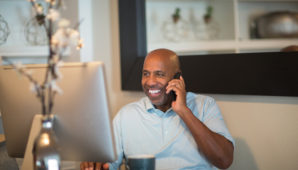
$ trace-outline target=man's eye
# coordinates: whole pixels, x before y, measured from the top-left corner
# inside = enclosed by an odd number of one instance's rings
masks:
[[[164,77],[164,74],[162,73],[156,73],[156,76],[160,77]]]
[[[149,76],[149,73],[145,72],[143,72],[143,75],[144,77]]]

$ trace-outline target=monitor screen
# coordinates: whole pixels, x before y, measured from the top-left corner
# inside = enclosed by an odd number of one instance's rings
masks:
[[[89,63],[65,63],[59,70],[63,77],[57,84],[63,91],[63,95],[56,95],[54,101],[53,113],[55,114],[54,130],[57,136],[59,151],[62,160],[81,161],[91,161],[110,162],[116,159],[114,139],[106,91],[103,62],[91,62]],[[25,77],[20,75],[10,66],[0,66],[0,110],[2,114],[3,124],[8,154],[13,157],[23,157],[25,151],[32,122],[35,115],[41,113],[41,104],[35,94],[29,90],[30,84],[29,80]],[[32,70],[34,78],[40,82],[45,77],[46,64],[36,64],[34,65],[26,65],[26,68]]]

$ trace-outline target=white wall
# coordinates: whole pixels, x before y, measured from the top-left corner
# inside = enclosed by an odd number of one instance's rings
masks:
[[[277,170],[281,169],[286,170],[298,169],[298,147],[296,146],[298,143],[298,97],[241,96],[233,95],[211,95],[216,99],[222,110],[225,121],[236,141],[236,146],[233,165],[229,169],[246,170],[256,169],[263,170]],[[120,83],[120,64],[119,41],[118,18],[118,0],[93,0],[94,40],[94,59],[103,61],[105,62],[108,85],[108,91],[112,113],[115,114],[123,105],[140,98],[144,94],[140,92],[126,92],[121,90]]]
[[[121,91],[120,58],[119,38],[118,21],[118,5],[117,0],[93,0],[93,7],[94,15],[93,19],[94,23],[93,27],[94,33],[94,60],[99,60],[104,62],[105,64],[106,78],[108,82],[108,92],[110,101],[110,107],[113,114],[116,114],[120,107],[129,102],[133,101],[144,95],[140,92],[125,92]]]
[[[221,96],[216,96],[218,103],[222,110],[224,117],[229,128],[236,141],[236,146],[234,163],[230,169],[258,169],[263,170],[272,169],[285,169],[289,170],[298,168],[297,158],[298,154],[298,150],[296,146],[298,142],[298,97],[276,97],[254,96],[233,96],[223,95]]]

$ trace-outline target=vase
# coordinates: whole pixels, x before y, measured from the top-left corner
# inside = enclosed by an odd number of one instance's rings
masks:
[[[52,115],[48,116],[44,116],[42,119],[42,125],[39,133],[34,141],[33,152],[34,169],[37,170],[59,170],[60,168],[60,156],[58,152],[57,145],[57,139],[55,133],[53,129],[54,121],[54,117],[55,116]]]
[[[215,40],[219,38],[220,29],[219,25],[215,20],[215,19],[211,17],[209,18],[204,18],[204,20],[198,20],[198,21],[193,23],[194,26],[193,27],[194,34],[197,40]]]
[[[297,38],[298,36],[298,14],[297,12],[283,11],[274,11],[276,12],[271,12],[263,15],[256,19],[255,21],[258,38]]]
[[[0,15],[0,45],[4,44],[4,42],[5,44],[10,33],[10,30],[7,22],[1,14]]]
[[[190,25],[188,21],[182,18],[174,20],[168,19],[164,21],[161,28],[163,35],[164,39],[169,42],[178,42],[190,40],[188,39],[192,36],[190,36],[190,29],[189,25]]]
[[[48,40],[46,34],[47,36],[47,34],[46,30],[45,30],[43,25],[39,24],[36,18],[34,18],[36,17],[32,18],[26,23],[24,32],[25,38],[26,40],[29,45],[37,46],[42,45],[47,45]]]

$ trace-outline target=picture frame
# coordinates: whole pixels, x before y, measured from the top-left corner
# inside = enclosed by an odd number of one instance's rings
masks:
[[[253,53],[210,54],[198,55],[179,55],[183,77],[186,83],[186,87],[187,91],[192,91],[197,93],[220,94],[253,95],[284,96],[298,96],[298,52],[255,52]],[[119,10],[119,20],[121,67],[121,89],[127,91],[142,91],[141,82],[142,70],[144,59],[147,53],[146,34],[145,7],[145,0],[132,0],[124,1],[118,0]]]

